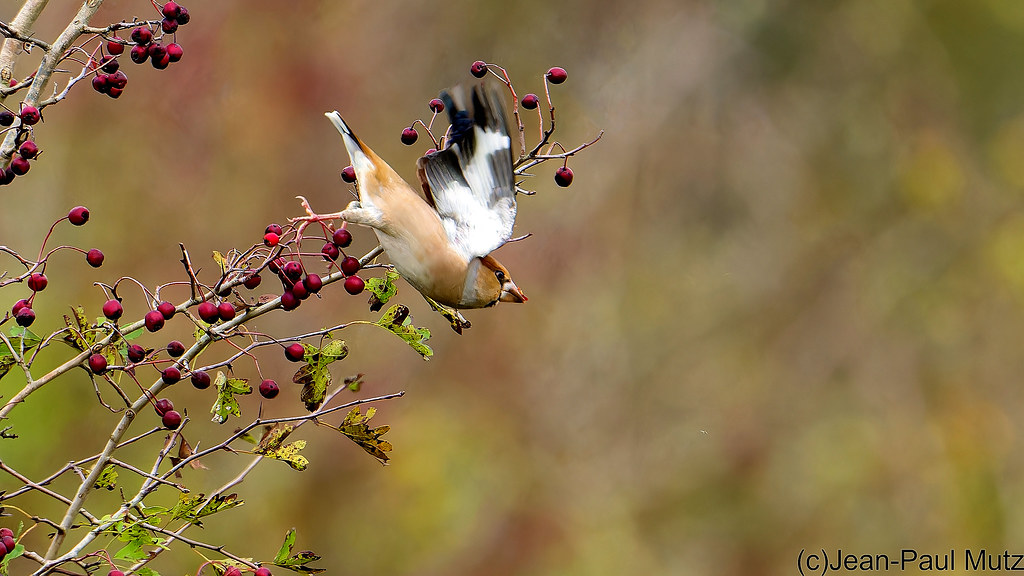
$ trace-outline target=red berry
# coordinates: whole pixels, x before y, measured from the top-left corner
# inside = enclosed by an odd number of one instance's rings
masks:
[[[115,40],[109,40],[106,45],[107,53],[114,55],[119,55],[123,53],[125,45]]]
[[[164,50],[159,58],[155,57],[152,58],[151,61],[153,68],[161,70],[167,68],[170,62],[170,56]]]
[[[162,415],[162,423],[165,428],[172,430],[176,429],[180,426],[182,419],[181,414],[174,410],[171,410]]]
[[[9,551],[3,543],[1,538],[0,540],[0,559],[2,559]]]
[[[7,535],[0,536],[0,545],[8,552],[13,551],[16,545],[17,545],[13,537],[13,534]]]
[[[145,358],[146,354],[145,349],[138,345],[130,345],[127,350],[127,357],[131,362],[136,363],[140,362]]]
[[[341,176],[344,182],[349,183],[354,183],[356,180],[356,175],[353,166],[346,166],[342,171]]]
[[[564,82],[567,78],[567,74],[566,70],[560,67],[551,67],[546,74],[547,80],[553,84],[560,84]]]
[[[364,281],[358,276],[350,276],[345,279],[344,284],[345,289],[352,295],[356,295],[362,292],[365,286]]]
[[[197,310],[198,315],[204,322],[212,324],[218,320],[220,315],[218,307],[211,302],[206,301],[199,304]]]
[[[115,99],[119,98],[122,93],[123,93],[123,89],[118,88],[111,86],[107,93],[111,98]]]
[[[102,312],[107,319],[114,321],[118,320],[123,315],[123,308],[120,302],[114,299],[106,301],[102,308]]]
[[[164,325],[164,316],[158,311],[154,310],[147,313],[144,318],[145,326],[149,332],[155,332],[161,329]]]
[[[166,18],[161,21],[161,28],[164,33],[169,34],[174,33],[177,29],[179,25],[176,19],[170,19]]]
[[[348,256],[342,260],[340,266],[343,273],[347,276],[351,276],[355,274],[360,269],[360,265],[359,260],[354,257]]]
[[[226,322],[233,319],[236,315],[236,311],[234,307],[231,303],[227,302],[223,302],[217,306],[218,311],[218,315],[221,320]]]
[[[106,371],[108,364],[107,359],[101,354],[96,353],[90,356],[88,360],[88,365],[91,371],[95,374],[101,374]]]
[[[205,389],[209,387],[211,383],[211,379],[208,373],[204,371],[196,371],[192,373],[190,381],[196,389]]]
[[[176,311],[176,307],[171,303],[167,301],[163,301],[157,306],[157,310],[161,313],[165,320],[169,320],[175,315]]]
[[[302,360],[305,353],[305,349],[303,345],[299,343],[293,343],[285,348],[285,355],[287,359],[293,362],[298,362]]]
[[[102,71],[107,73],[112,74],[118,71],[119,67],[119,61],[111,56],[105,56],[101,59],[100,63]]]
[[[39,111],[35,106],[23,105],[20,113],[20,117],[23,123],[27,125],[33,125],[39,122],[41,118],[41,115]]]
[[[21,299],[14,304],[11,311],[12,315],[16,315],[21,309],[26,308],[31,308],[30,302],[26,299]]]
[[[430,110],[435,113],[439,113],[444,111],[445,107],[443,101],[437,98],[431,99],[428,105]]]
[[[13,539],[14,534],[12,530],[11,529],[6,527],[2,527],[1,529],[0,527],[0,538],[12,537]]]
[[[340,251],[338,247],[334,243],[328,242],[323,247],[321,250],[323,257],[327,260],[336,261],[340,255]]]
[[[280,239],[278,234],[271,232],[267,232],[263,238],[263,243],[268,247],[274,247],[278,245]]]
[[[225,569],[223,576],[241,576],[241,570],[235,566],[230,566]]]
[[[556,184],[562,187],[567,187],[572,183],[573,177],[573,173],[571,169],[565,166],[557,168],[554,176]]]
[[[123,90],[127,83],[127,77],[123,71],[118,70],[113,74],[107,76],[107,81],[110,86],[111,90],[115,89]]]
[[[99,74],[92,79],[92,86],[94,90],[100,93],[108,93],[110,88],[109,81],[107,76],[103,74]]]
[[[181,376],[179,368],[172,366],[163,370],[161,374],[161,378],[163,382],[169,385],[176,383],[180,380]]]
[[[184,344],[179,341],[175,340],[168,343],[166,349],[169,356],[173,358],[177,358],[183,355],[186,350]]]
[[[530,110],[536,109],[539,103],[539,99],[537,95],[532,93],[529,93],[523,97],[521,103],[524,108]]]
[[[407,145],[411,145],[415,143],[418,138],[418,133],[413,127],[409,127],[404,129],[401,136],[401,140],[403,144]]]
[[[276,382],[271,379],[264,379],[259,386],[259,392],[264,398],[271,399],[277,396],[279,392],[279,388]]]
[[[31,159],[35,158],[38,153],[38,147],[32,140],[27,140],[21,144],[18,150],[19,155],[27,159]]]
[[[297,281],[302,275],[302,265],[297,261],[289,261],[283,265],[283,271],[286,277],[293,281]]]
[[[0,110],[0,126],[12,126],[15,117],[13,113],[7,110]]]
[[[176,3],[172,1],[169,1],[162,6],[161,13],[165,18],[176,18],[180,15],[181,11],[181,7]]]
[[[24,307],[15,314],[15,318],[18,325],[24,327],[30,326],[35,320],[36,316],[33,310],[28,307]]]
[[[71,224],[78,226],[84,225],[88,221],[90,214],[88,209],[83,206],[77,206],[70,211],[68,217]]]
[[[34,273],[29,276],[27,283],[29,288],[35,292],[41,291],[45,289],[48,283],[48,279],[44,274],[38,273]]]
[[[483,78],[487,73],[488,68],[486,63],[482,61],[475,61],[471,66],[470,70],[472,75],[477,78]]]
[[[254,289],[260,285],[262,279],[260,275],[256,273],[254,273],[247,277],[244,282],[243,285],[250,290]]]
[[[5,185],[9,184],[13,181],[16,176],[11,170],[0,167],[0,185]]]
[[[155,401],[154,406],[155,410],[158,415],[162,416],[166,413],[174,409],[174,406],[171,400],[164,398],[162,398]]]
[[[102,251],[94,248],[88,251],[86,255],[86,259],[90,266],[97,268],[102,266],[105,257]]]
[[[268,568],[264,567],[261,567],[254,571],[254,576],[272,576],[271,572]]]
[[[306,276],[302,283],[307,291],[312,294],[318,293],[322,287],[323,283],[321,278],[318,274],[312,273]]]
[[[290,290],[286,290],[281,296],[281,306],[286,311],[291,311],[298,307],[300,303],[300,299]]]
[[[186,8],[181,7],[179,15],[176,19],[179,25],[183,25],[187,24],[190,20],[190,16]]]
[[[285,262],[283,258],[280,257],[272,260],[268,263],[268,268],[272,273],[276,274],[280,274],[281,268]]]
[[[30,168],[30,163],[26,158],[19,156],[15,156],[11,161],[9,167],[14,174],[18,176],[26,174]]]
[[[152,41],[153,35],[149,29],[145,27],[140,26],[133,29],[130,34],[131,40],[138,45],[143,46],[150,43]]]
[[[294,296],[300,300],[305,300],[309,295],[309,293],[302,282],[296,282],[288,289]]]
[[[273,233],[279,236],[283,235],[283,230],[281,226],[275,223],[271,223],[265,228],[265,233]]]
[[[119,570],[115,569],[113,569],[109,571],[107,576],[125,576],[123,572]]]
[[[352,243],[352,235],[347,229],[342,228],[335,231],[332,238],[333,243],[342,248],[346,248]]]
[[[130,59],[137,64],[141,64],[146,61],[149,55],[148,49],[144,46],[141,45],[137,45],[132,47],[130,51]]]
[[[166,48],[167,54],[171,63],[180,61],[183,56],[183,49],[179,44],[175,43],[170,43]]]

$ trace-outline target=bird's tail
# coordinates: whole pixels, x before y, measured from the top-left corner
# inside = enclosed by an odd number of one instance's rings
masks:
[[[351,160],[353,166],[357,173],[374,169],[373,154],[354,134],[337,111],[325,113],[325,114],[342,136],[345,145]]]

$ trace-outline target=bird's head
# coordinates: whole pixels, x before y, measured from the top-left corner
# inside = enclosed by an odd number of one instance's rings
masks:
[[[462,306],[475,308],[492,306],[499,302],[514,302],[521,303],[526,302],[527,298],[514,282],[506,268],[499,262],[489,255],[482,258],[476,259],[470,268],[461,304]]]

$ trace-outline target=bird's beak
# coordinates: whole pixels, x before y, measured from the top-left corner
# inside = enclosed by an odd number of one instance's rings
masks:
[[[503,284],[502,288],[502,292],[499,298],[500,301],[505,302],[525,303],[528,299],[525,294],[521,291],[515,283],[510,280],[506,280]]]

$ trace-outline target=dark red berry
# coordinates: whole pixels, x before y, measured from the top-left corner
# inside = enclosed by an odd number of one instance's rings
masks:
[[[123,572],[119,570],[115,569],[113,569],[109,571],[107,576],[125,576]]]
[[[183,343],[177,340],[169,342],[166,348],[168,355],[174,358],[177,358],[183,355],[185,351],[185,347]]]
[[[303,282],[296,282],[288,289],[294,296],[300,300],[305,300],[309,295],[309,293],[305,286]]]
[[[171,366],[163,370],[161,374],[161,378],[164,383],[169,384],[173,384],[178,382],[181,378],[180,370],[173,366]]]
[[[8,537],[12,537],[13,539],[14,534],[12,530],[10,528],[6,527],[2,527],[1,529],[0,527],[0,539]]]
[[[307,291],[312,294],[318,293],[322,287],[323,283],[321,278],[318,274],[310,273],[305,278],[302,283]]]
[[[45,289],[48,283],[48,279],[44,274],[38,273],[34,273],[29,276],[27,283],[28,287],[36,293]]]
[[[539,99],[537,95],[532,93],[529,93],[523,97],[521,103],[524,108],[530,110],[536,109],[539,103]]]
[[[268,568],[264,567],[261,567],[254,571],[254,576],[272,576],[271,572]]]
[[[13,537],[13,534],[9,535],[4,535],[0,536],[0,543],[7,552],[13,551],[16,545],[17,545]]]
[[[183,25],[187,24],[190,20],[190,16],[186,8],[181,7],[179,15],[176,19],[179,25]]]
[[[78,226],[84,225],[89,219],[90,214],[88,209],[83,206],[77,206],[70,211],[68,217],[71,224]]]
[[[271,223],[265,228],[265,233],[273,233],[279,236],[283,235],[283,230],[281,226],[275,223]]]
[[[259,386],[259,392],[264,398],[271,399],[277,396],[279,392],[279,388],[276,382],[271,379],[264,379]]]
[[[280,257],[272,260],[268,263],[268,268],[271,272],[275,274],[279,274],[285,262],[283,258]]]
[[[119,68],[119,61],[111,56],[104,56],[100,62],[102,71],[107,73],[112,74],[117,72]]]
[[[107,53],[114,55],[119,55],[123,53],[125,45],[115,40],[109,40],[106,45]]]
[[[144,318],[145,326],[149,332],[155,332],[159,330],[164,326],[165,318],[159,311],[154,310],[147,313]]]
[[[180,61],[183,56],[183,49],[179,44],[175,43],[170,43],[166,48],[167,54],[171,63]]]
[[[6,185],[10,184],[14,180],[16,176],[11,170],[0,167],[0,185]]]
[[[30,302],[26,299],[21,299],[14,304],[11,311],[12,315],[16,315],[21,309],[26,308],[31,308]]]
[[[263,243],[268,247],[274,247],[278,245],[280,238],[278,234],[271,232],[267,232],[263,238]]]
[[[92,86],[94,90],[100,93],[108,93],[110,86],[108,78],[105,74],[99,74],[92,79]]]
[[[285,348],[285,355],[287,359],[294,362],[298,362],[302,360],[305,353],[305,349],[303,345],[299,343],[293,343]]]
[[[415,143],[418,138],[418,134],[416,130],[412,127],[408,127],[403,130],[401,137],[401,142],[406,145],[411,145]]]
[[[102,308],[102,312],[107,319],[115,321],[121,317],[123,313],[123,308],[120,302],[114,299],[106,301]]]
[[[2,559],[9,551],[3,543],[1,538],[0,540],[0,559]]]
[[[143,46],[148,44],[152,41],[153,35],[149,29],[145,27],[140,26],[133,29],[130,34],[131,40],[138,45]]]
[[[226,322],[233,319],[236,315],[236,311],[234,307],[231,303],[227,302],[223,302],[217,306],[218,311],[218,315],[221,320]]]
[[[162,6],[161,10],[161,14],[166,18],[176,18],[180,15],[181,11],[181,7],[175,2],[169,1]]]
[[[91,355],[88,360],[88,365],[91,371],[95,374],[102,374],[106,371],[108,364],[107,359],[101,354],[96,353]]]
[[[439,113],[444,111],[445,107],[443,101],[437,98],[431,99],[428,105],[430,110],[435,113]]]
[[[167,68],[170,62],[170,56],[164,51],[160,57],[152,57],[151,62],[153,68],[161,70]]]
[[[141,361],[145,358],[146,354],[145,349],[138,345],[130,345],[127,350],[127,356],[130,362],[136,363]]]
[[[344,284],[346,291],[353,295],[356,295],[362,292],[365,287],[364,281],[358,276],[350,276],[345,279]]]
[[[13,124],[15,117],[13,113],[7,110],[0,110],[0,126],[9,126]]]
[[[176,19],[170,19],[166,18],[161,21],[161,28],[164,33],[169,34],[174,33],[177,29],[179,25]]]
[[[283,267],[283,271],[286,277],[293,281],[297,281],[302,275],[302,265],[297,261],[288,261]]]
[[[144,63],[147,59],[149,55],[148,49],[144,46],[140,45],[137,45],[132,47],[130,51],[130,59],[134,62],[138,64]]]
[[[475,61],[471,66],[470,70],[472,75],[477,78],[483,78],[487,73],[488,68],[486,63],[482,61]]]
[[[122,71],[119,70],[113,74],[107,76],[107,80],[110,85],[111,89],[117,88],[115,89],[123,90],[127,83],[127,78],[126,74]]]
[[[557,168],[554,176],[556,184],[562,187],[567,187],[572,183],[573,177],[573,173],[571,169],[565,166]]]
[[[196,371],[192,373],[190,380],[193,386],[197,389],[205,389],[209,387],[211,383],[211,379],[208,373],[204,371]]]
[[[321,252],[326,260],[336,261],[340,255],[340,251],[338,247],[333,242],[328,242],[322,247]]]
[[[162,423],[165,428],[172,430],[176,429],[180,426],[182,419],[181,414],[174,410],[171,410],[162,415]]]
[[[244,280],[243,285],[248,289],[252,290],[259,286],[262,280],[260,274],[253,273]]]
[[[286,290],[281,296],[281,306],[286,311],[291,311],[298,307],[301,302],[299,298],[290,290]]]
[[[219,311],[217,305],[208,301],[206,301],[199,304],[197,310],[198,315],[204,322],[212,324],[219,319]]]
[[[163,301],[157,306],[157,310],[162,314],[165,320],[169,320],[175,315],[176,311],[175,306],[171,303],[167,301]]]
[[[89,250],[86,255],[86,258],[89,265],[95,268],[101,267],[104,261],[105,257],[102,251],[94,248]]]
[[[26,174],[30,168],[29,160],[20,156],[15,156],[11,161],[9,167],[14,174],[18,176]]]
[[[344,182],[349,183],[354,183],[356,180],[356,176],[355,171],[353,166],[347,166],[341,171],[341,176]]]
[[[551,67],[546,74],[547,80],[553,84],[560,84],[564,82],[567,78],[567,74],[566,70],[560,67]]]
[[[33,125],[39,122],[41,118],[41,115],[39,111],[35,106],[23,105],[20,113],[20,117],[23,123],[27,125]]]
[[[27,159],[31,159],[35,158],[38,153],[38,147],[32,140],[27,140],[21,144],[18,150],[19,155]]]
[[[162,398],[155,401],[154,406],[155,411],[158,415],[162,416],[166,413],[174,409],[174,405],[168,398]]]
[[[30,326],[35,320],[36,316],[33,310],[28,307],[24,307],[15,314],[15,318],[18,325],[24,327]]]
[[[342,228],[335,231],[332,238],[333,243],[343,249],[348,247],[352,241],[352,234],[346,229]]]
[[[230,566],[225,569],[223,576],[241,576],[241,570],[235,566]]]
[[[111,86],[107,93],[111,98],[115,99],[119,98],[122,93],[123,93],[123,89],[118,88]]]
[[[359,260],[354,257],[349,256],[342,260],[340,266],[343,273],[347,276],[351,276],[355,274],[360,269],[360,265]]]

